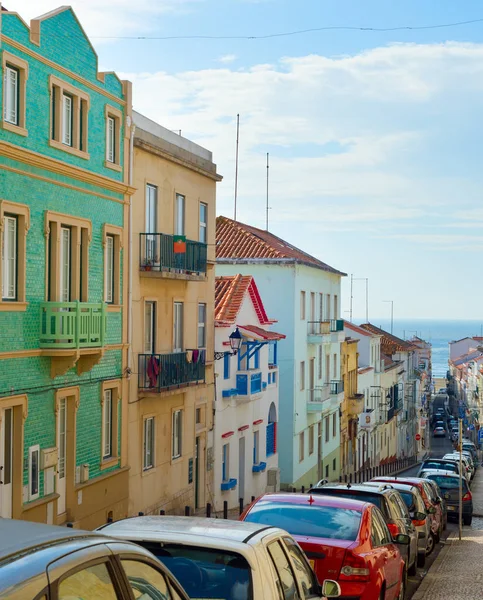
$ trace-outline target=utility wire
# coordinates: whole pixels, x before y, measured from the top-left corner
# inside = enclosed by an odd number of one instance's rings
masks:
[[[300,35],[322,31],[343,30],[351,31],[374,32],[415,31],[456,27],[483,22],[483,18],[440,24],[413,26],[375,27],[347,26],[327,26],[260,35],[184,35],[162,36],[90,36],[91,39],[114,39],[137,40],[178,40],[195,39],[218,40],[259,40]]]

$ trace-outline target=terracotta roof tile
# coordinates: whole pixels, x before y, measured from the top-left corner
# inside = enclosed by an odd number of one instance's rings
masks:
[[[267,340],[276,340],[285,339],[286,337],[285,335],[272,331],[268,331],[256,326],[252,325],[239,325],[239,327],[242,331],[242,333],[246,332],[254,334],[257,337]]]
[[[222,216],[216,218],[216,259],[263,259],[277,261],[287,261],[314,267],[342,276],[347,275],[299,249],[271,233]]]
[[[234,324],[236,320],[246,294],[248,293],[253,303],[254,308],[258,316],[259,321],[261,325],[271,324],[275,321],[269,319],[267,315],[255,282],[253,276],[244,276],[238,274],[233,276],[216,277],[215,286],[215,323],[219,326]]]
[[[381,348],[383,353],[390,356],[398,352],[407,352],[417,349],[414,345],[375,326],[369,323],[363,324],[359,327],[377,335],[381,335]]]
[[[369,337],[376,335],[372,332],[364,329],[348,321],[344,320],[344,327],[346,327],[359,334],[364,336]],[[376,334],[379,335],[381,334]]]

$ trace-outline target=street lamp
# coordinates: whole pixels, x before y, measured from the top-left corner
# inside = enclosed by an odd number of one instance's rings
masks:
[[[233,356],[237,354],[240,348],[242,341],[242,336],[237,326],[237,328],[230,334],[229,338],[231,349],[231,351],[215,352],[214,355],[214,360],[219,360],[227,356]]]

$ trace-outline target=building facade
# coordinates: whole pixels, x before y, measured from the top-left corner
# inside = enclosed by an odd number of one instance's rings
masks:
[[[278,424],[279,438],[285,441],[279,448],[280,484],[285,487],[315,484],[320,479],[338,480],[340,473],[340,432],[339,409],[344,397],[341,375],[340,346],[344,338],[343,322],[340,318],[340,280],[345,274],[296,248],[271,233],[222,217],[217,217],[217,276],[241,274],[254,276],[268,312],[277,316],[279,329],[286,335],[286,340],[280,346],[278,361],[280,383],[279,394],[280,411]]]
[[[216,181],[220,181],[210,152],[139,114],[134,112],[134,184],[137,190],[133,198],[132,347],[132,372],[138,374],[130,379],[129,423],[130,512],[156,513],[160,510],[175,514],[183,512],[185,505],[195,509],[210,501],[212,494],[213,458],[212,449],[213,396],[214,266]]]
[[[358,431],[359,417],[364,409],[364,394],[358,391],[358,361],[359,357],[358,348],[358,340],[347,336],[341,346],[342,378],[344,386],[344,400],[341,406],[341,421],[340,425],[341,433],[341,474],[344,478],[354,474],[358,470],[357,451],[357,435]]]
[[[0,491],[0,516],[90,528],[128,514],[127,412],[126,225],[131,192],[127,162],[131,108],[131,86],[112,73],[99,73],[96,54],[71,8],[62,7],[32,21],[29,27],[16,12],[1,11],[2,108],[0,126],[0,220],[2,231],[1,255],[0,348],[0,467],[3,481]]]
[[[254,278],[250,276],[235,275],[216,278],[215,311],[215,350],[226,354],[215,363],[216,391],[214,441],[214,491],[213,498],[215,511],[220,512],[226,500],[229,509],[237,507],[241,498],[246,505],[253,496],[257,497],[267,491],[278,491],[279,487],[277,428],[278,424],[279,402],[278,342],[286,337],[270,328],[275,321],[268,318]],[[242,337],[240,351],[234,356],[227,348],[229,336],[236,326]]]

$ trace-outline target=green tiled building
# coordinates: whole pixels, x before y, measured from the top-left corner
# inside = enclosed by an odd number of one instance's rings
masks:
[[[129,82],[120,81],[114,73],[98,73],[97,56],[71,8],[64,7],[33,20],[28,27],[19,15],[3,9],[0,15],[1,98],[0,145],[0,279],[2,290],[0,307],[0,516],[86,527],[91,528],[113,518],[125,516],[128,504],[128,473],[124,416],[127,412],[127,272],[128,246],[127,225],[130,197],[128,165],[131,112],[131,88]]]

